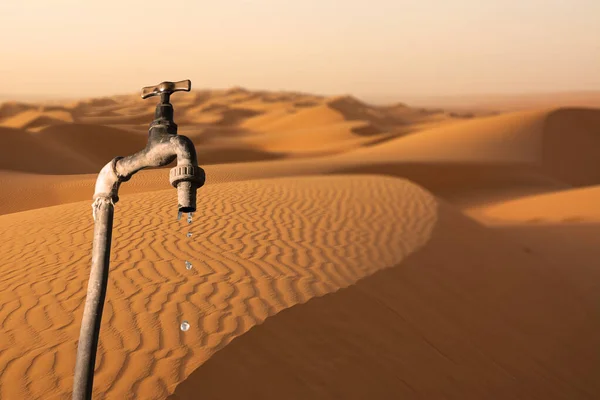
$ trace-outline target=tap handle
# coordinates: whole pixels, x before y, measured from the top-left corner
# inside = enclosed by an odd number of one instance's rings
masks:
[[[182,80],[184,81],[172,82],[166,81],[154,86],[150,86],[142,88],[142,99],[146,99],[153,96],[159,95],[166,94],[167,100],[169,95],[177,91],[185,91],[189,92],[191,89],[191,80]]]

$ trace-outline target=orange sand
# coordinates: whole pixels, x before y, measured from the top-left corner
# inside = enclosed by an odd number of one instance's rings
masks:
[[[179,132],[193,139],[208,181],[198,194],[198,210],[191,225],[177,219],[175,190],[168,185],[168,169],[143,170],[122,186],[115,214],[110,280],[101,333],[94,387],[94,399],[393,399],[595,399],[600,397],[600,270],[596,261],[600,256],[600,156],[600,109],[552,108],[470,118],[402,105],[375,107],[348,96],[328,98],[298,93],[254,92],[236,89],[173,95]],[[0,297],[0,399],[68,399],[91,259],[92,230],[91,198],[98,171],[114,156],[131,154],[143,148],[155,103],[131,95],[61,104],[0,103],[0,256],[4,289]],[[191,323],[188,333],[178,330],[182,319]]]

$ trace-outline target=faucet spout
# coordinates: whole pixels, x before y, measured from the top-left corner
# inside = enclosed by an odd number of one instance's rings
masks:
[[[117,157],[104,166],[99,175],[95,186],[94,200],[100,197],[109,197],[114,203],[118,202],[118,190],[121,182],[126,182],[137,172],[143,169],[148,168],[165,166],[177,159],[177,166],[170,171],[170,183],[178,190],[178,207],[180,212],[196,212],[196,197],[197,189],[205,183],[205,173],[198,165],[196,153],[193,143],[188,137],[179,135],[165,134],[164,135],[151,137],[146,148],[130,156],[124,157]]]
[[[196,212],[196,207],[197,189],[204,185],[205,181],[205,173],[203,169],[198,166],[196,154],[194,146],[191,140],[184,136],[178,136],[175,138],[171,138],[171,142],[175,151],[177,162],[177,166],[171,169],[170,174],[170,184],[177,189],[178,197],[178,210],[181,212]]]

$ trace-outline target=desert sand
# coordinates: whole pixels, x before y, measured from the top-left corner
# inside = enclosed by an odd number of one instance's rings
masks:
[[[600,109],[546,105],[530,110],[471,115],[400,104],[373,106],[349,95],[326,97],[301,93],[263,92],[234,88],[173,95],[178,132],[193,139],[208,182],[198,193],[198,209],[191,224],[177,219],[176,192],[168,183],[168,169],[143,170],[121,186],[120,200],[116,205],[109,285],[100,338],[94,385],[94,399],[566,399],[600,399],[600,249]],[[93,226],[91,200],[98,171],[115,156],[132,154],[144,148],[156,101],[127,95],[59,103],[0,103],[0,263],[3,286],[0,298],[0,399],[68,399],[71,392],[77,342],[90,268]],[[184,319],[191,325],[186,333],[178,328]]]

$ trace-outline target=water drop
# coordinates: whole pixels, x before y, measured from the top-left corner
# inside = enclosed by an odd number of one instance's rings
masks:
[[[185,261],[186,268],[187,270],[191,270],[192,269],[192,265],[189,261]]]
[[[182,213],[183,212],[179,211],[178,214],[177,220],[179,221],[181,219]]]
[[[191,224],[192,222],[192,218],[193,214],[191,211],[189,214],[188,212],[188,216],[187,220],[188,224]]]
[[[191,231],[190,233],[189,231],[186,235],[187,237],[191,237],[192,235]]]
[[[181,331],[185,332],[189,330],[190,326],[191,325],[187,322],[189,321],[183,321],[180,326]]]

